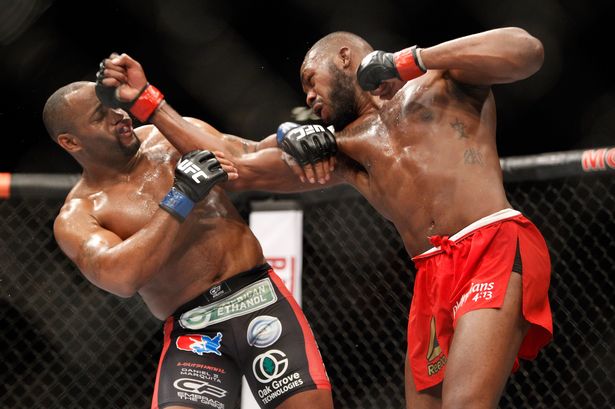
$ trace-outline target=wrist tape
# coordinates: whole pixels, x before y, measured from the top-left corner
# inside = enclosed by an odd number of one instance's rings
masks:
[[[394,62],[397,69],[402,80],[407,81],[418,77],[424,74],[427,70],[423,64],[417,46],[413,46],[394,53]]]
[[[141,123],[146,123],[151,116],[164,99],[164,95],[155,87],[148,83],[136,99],[130,108],[130,113],[138,119]]]
[[[192,200],[183,193],[173,186],[171,189],[160,203],[159,206],[168,212],[179,220],[183,222],[186,218],[193,208],[195,204]]]

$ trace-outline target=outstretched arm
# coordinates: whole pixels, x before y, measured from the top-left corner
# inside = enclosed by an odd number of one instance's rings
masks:
[[[321,169],[330,164],[324,161],[314,164],[315,169],[309,168],[304,178],[304,170],[300,167],[290,163],[288,158],[277,146],[275,133],[258,142],[249,140],[232,135],[222,133],[207,123],[199,119],[182,117],[168,104],[163,104],[152,116],[150,120],[181,153],[197,149],[207,149],[214,150],[217,155],[230,160],[237,170],[239,177],[225,184],[226,189],[235,191],[246,190],[258,190],[284,193],[305,191],[321,188],[325,185],[331,185],[343,183],[338,173],[334,175]],[[316,174],[321,176],[318,184],[314,179]],[[303,183],[303,181],[311,178],[312,183]]]
[[[303,184],[299,178],[283,159],[283,152],[278,149],[274,134],[259,142],[252,141],[222,133],[204,121],[182,117],[161,97],[151,99],[148,93],[149,86],[141,65],[125,53],[104,60],[98,75],[99,82],[112,90],[107,104],[113,104],[115,99],[130,105],[125,108],[134,114],[147,111],[147,116],[137,117],[143,121],[148,121],[157,127],[169,142],[182,154],[197,149],[207,149],[213,151],[231,161],[236,166],[239,178],[224,185],[231,190],[264,190],[284,192],[308,190],[320,187],[325,183],[341,183],[341,180],[323,180],[320,185]],[[147,97],[144,102],[140,96],[144,93]],[[140,108],[135,110],[135,106],[141,104]]]
[[[383,99],[390,99],[406,82],[418,77],[430,70],[446,71],[450,77],[458,82],[475,86],[489,86],[494,84],[509,83],[529,77],[541,67],[544,57],[544,50],[541,42],[521,28],[509,27],[496,29],[459,38],[426,48],[411,47],[392,53],[377,50],[370,53],[360,63],[357,70],[357,79],[362,88]]]

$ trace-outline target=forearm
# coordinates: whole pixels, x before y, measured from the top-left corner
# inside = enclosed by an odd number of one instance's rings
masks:
[[[233,182],[229,182],[224,186],[229,190],[258,190],[285,193],[300,192],[318,189],[344,183],[344,181],[334,172],[331,180],[324,184],[314,183],[302,183],[297,176],[283,159],[283,152],[277,148],[266,148],[250,154],[243,155],[236,159],[234,163],[238,170],[239,178]]]
[[[541,67],[543,60],[543,48],[541,42],[522,29],[512,27],[492,30],[460,38],[429,47],[420,49],[420,56],[425,67],[429,70],[450,70],[458,80],[475,85],[487,85],[512,82],[526,78],[533,74]]]
[[[198,149],[204,149],[212,151],[220,151],[226,154],[231,158],[277,146],[276,135],[272,134],[260,141],[254,141],[228,134],[224,134],[205,122],[192,118],[185,118],[178,114],[166,101],[159,107],[149,121],[157,127],[169,142],[182,154]]]
[[[181,116],[167,103],[164,101],[150,118],[151,123],[156,126],[169,142],[182,154],[198,149],[206,149],[212,151],[217,150],[225,152],[226,146],[222,138],[222,134],[214,128],[206,124],[200,127],[193,124]]]

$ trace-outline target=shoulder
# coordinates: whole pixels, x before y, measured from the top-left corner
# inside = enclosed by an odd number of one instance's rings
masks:
[[[146,125],[138,127],[134,130],[142,145],[142,148],[147,148],[152,146],[163,145],[171,145],[160,131],[160,130],[153,125]]]
[[[56,224],[66,222],[75,221],[75,217],[79,218],[93,214],[94,203],[90,195],[85,192],[73,189],[67,197],[64,203],[60,209],[55,221]]]
[[[86,196],[82,197],[78,196],[74,196],[67,199],[61,208],[54,222],[53,229],[56,240],[60,245],[74,235],[82,230],[81,228],[84,224],[95,219],[93,215],[93,201]]]

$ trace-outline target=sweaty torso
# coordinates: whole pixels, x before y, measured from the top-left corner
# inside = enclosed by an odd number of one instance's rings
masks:
[[[198,203],[181,226],[170,256],[149,282],[140,289],[139,293],[153,314],[160,319],[164,319],[180,306],[216,283],[264,262],[261,246],[221,188],[215,187],[204,200]],[[104,185],[92,186],[82,180],[71,193],[67,200],[80,199],[88,202],[92,215],[101,226],[125,240],[147,225],[158,208],[159,203],[172,186],[175,165],[179,155],[154,127],[140,127],[135,131],[143,141],[139,152],[140,158],[129,174]]]
[[[480,218],[510,206],[505,195],[495,140],[496,120],[495,105],[490,90],[462,86],[449,79],[441,72],[431,72],[409,82],[377,112],[361,117],[336,135],[340,150],[355,163],[347,177],[381,214],[393,222],[401,235],[407,250],[413,257],[432,247],[428,237],[434,235],[451,235]]]

